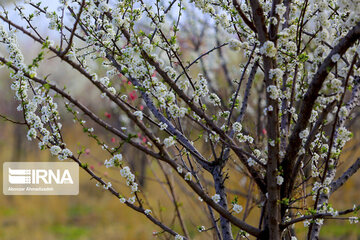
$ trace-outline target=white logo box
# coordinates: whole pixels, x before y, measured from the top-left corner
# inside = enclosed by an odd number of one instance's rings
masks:
[[[79,167],[77,163],[71,162],[4,162],[3,167],[3,194],[6,195],[78,195],[79,191]]]

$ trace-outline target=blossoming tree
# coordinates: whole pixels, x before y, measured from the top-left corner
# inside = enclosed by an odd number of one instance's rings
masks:
[[[23,21],[12,20],[5,9],[1,12],[0,41],[7,51],[0,56],[1,63],[10,70],[11,88],[15,93],[23,119],[18,122],[2,115],[11,122],[25,124],[28,129],[27,139],[39,141],[40,150],[48,149],[61,160],[69,159],[78,163],[91,177],[128,207],[144,215],[161,229],[158,233],[181,239],[190,239],[187,221],[182,215],[188,209],[181,209],[177,202],[177,185],[186,185],[198,202],[199,211],[208,211],[208,222],[199,223],[198,232],[211,232],[215,239],[253,238],[262,239],[296,239],[294,225],[302,221],[308,229],[308,239],[318,239],[323,219],[349,219],[350,223],[359,221],[356,215],[342,215],[356,213],[358,206],[336,210],[329,203],[330,197],[360,168],[360,158],[352,162],[349,168],[336,174],[342,150],[353,134],[347,128],[360,100],[359,44],[360,32],[360,0],[283,1],[197,0],[150,1],[142,0],[61,0],[58,10],[52,11],[42,2],[28,1],[14,8]],[[137,157],[122,154],[125,146],[130,146],[147,155],[151,161],[157,161],[164,174],[174,205],[178,226],[160,219],[147,202],[134,174],[127,164],[127,157],[135,161]],[[61,59],[61,64],[69,65],[98,90],[98,97],[124,119],[115,125],[110,123],[71,93],[71,86],[65,89],[51,77],[39,76],[36,71],[44,61],[44,55]],[[60,124],[60,107],[66,111],[104,151],[104,165],[110,168],[118,168],[130,189],[117,189],[97,175],[64,140],[62,133],[70,130]],[[17,44],[17,35],[27,36],[41,46],[41,52],[27,64]],[[230,198],[230,181],[244,178],[250,179],[254,190],[235,198]],[[250,202],[260,206],[257,226],[245,220],[251,212]],[[111,147],[97,132],[104,131],[121,140],[118,146]],[[37,25],[40,17],[46,17],[48,26],[54,33],[47,35],[40,32]],[[245,198],[246,206],[241,206],[239,198]]]

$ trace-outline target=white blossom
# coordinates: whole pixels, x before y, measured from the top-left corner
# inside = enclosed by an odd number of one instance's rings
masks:
[[[137,117],[141,120],[143,119],[143,113],[140,111],[136,111],[135,110],[134,115]]]
[[[213,105],[218,106],[221,104],[221,100],[220,99],[215,93],[211,93],[209,96],[209,100]]]
[[[233,204],[233,209],[238,215],[243,209],[243,207],[241,205],[237,204]]]
[[[106,167],[107,168],[117,166],[120,164],[121,164],[122,158],[122,154],[118,154],[114,155],[110,160],[105,160],[104,164]]]
[[[30,128],[27,134],[27,137],[30,142],[31,140],[36,138],[37,134],[36,129],[32,128]]]
[[[183,236],[179,235],[176,235],[175,238],[175,240],[183,240],[184,239]]]
[[[160,126],[160,130],[164,130],[169,126],[165,123],[160,123],[159,126]]]
[[[285,14],[286,10],[286,6],[283,4],[277,4],[276,7],[276,13],[281,17]]]
[[[270,85],[267,87],[267,91],[270,95],[270,98],[276,100],[279,98],[280,90],[274,85]]]
[[[299,133],[299,137],[302,139],[306,139],[307,138],[309,134],[309,130],[306,129],[304,130]]]
[[[199,232],[201,232],[205,231],[205,226],[199,226],[198,229]]]
[[[282,80],[282,78],[284,73],[281,69],[277,68],[275,69],[271,69],[269,72],[269,78],[273,80]]]
[[[304,226],[304,227],[308,227],[310,225],[310,221],[308,220],[306,220],[303,222]]]
[[[233,128],[235,132],[241,132],[242,128],[242,127],[241,123],[237,122],[236,122],[234,123],[233,124]]]
[[[230,39],[229,42],[229,48],[234,51],[236,51],[240,50],[241,46],[241,42],[236,39]]]
[[[260,53],[261,54],[262,54],[268,57],[273,58],[276,56],[277,50],[275,47],[274,43],[271,41],[266,41],[261,47],[259,51]]]
[[[355,224],[359,222],[359,218],[357,217],[349,217],[349,220],[350,224]]]
[[[276,178],[277,182],[278,185],[282,185],[282,184],[284,180],[285,179],[281,176],[279,174]]]
[[[109,182],[105,185],[103,185],[103,188],[107,190],[110,188],[111,188],[112,184],[113,183]]]
[[[63,150],[62,148],[61,154],[58,155],[58,159],[62,161],[63,160],[67,159],[68,157],[72,156],[72,153],[69,149],[65,148]]]
[[[212,196],[212,199],[215,203],[219,203],[221,198],[219,194],[216,194]]]
[[[54,155],[58,155],[61,151],[62,149],[58,146],[52,146],[50,149],[51,154]]]
[[[248,158],[247,162],[250,167],[256,165],[256,161],[252,158],[250,158],[252,157]]]
[[[175,144],[176,142],[174,138],[175,137],[170,136],[170,137],[164,139],[164,144],[166,148],[167,148]]]
[[[187,172],[184,178],[185,178],[186,181],[191,181],[192,179],[192,174],[189,172]]]
[[[340,55],[338,54],[334,54],[333,56],[332,54],[331,60],[335,63],[340,59]]]
[[[134,204],[136,199],[134,195],[133,197],[130,197],[127,201],[128,203],[133,204]]]

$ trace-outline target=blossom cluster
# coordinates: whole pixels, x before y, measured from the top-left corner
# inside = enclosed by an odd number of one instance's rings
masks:
[[[111,159],[107,160],[105,160],[104,164],[106,167],[107,168],[117,166],[121,166],[122,164],[122,154],[118,154],[114,155]]]
[[[60,130],[62,126],[59,121],[60,117],[57,109],[58,107],[46,90],[43,86],[29,81],[29,78],[36,77],[36,64],[26,66],[24,62],[24,58],[21,51],[18,46],[16,36],[14,31],[7,33],[1,24],[0,27],[0,39],[6,46],[9,54],[9,58],[14,67],[18,68],[18,71],[9,73],[13,81],[10,88],[15,92],[16,99],[20,102],[20,104],[17,109],[24,113],[26,123],[29,128],[27,135],[28,140],[39,138],[39,149],[49,148],[52,155],[58,156],[60,161],[72,156],[72,152],[66,148],[64,143],[62,141]],[[30,95],[30,89],[32,90],[33,96]],[[37,115],[39,111],[42,115]],[[34,62],[39,60],[34,59]]]
[[[120,171],[120,175],[126,179],[126,184],[131,187],[131,192],[133,193],[138,191],[138,185],[135,181],[135,175],[133,174],[128,166],[124,166]]]

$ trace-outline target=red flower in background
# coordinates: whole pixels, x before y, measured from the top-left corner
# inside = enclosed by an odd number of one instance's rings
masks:
[[[129,97],[133,102],[136,98],[137,100],[137,95],[135,90],[129,93]]]
[[[263,128],[262,132],[265,136],[267,134],[267,130],[264,128]]]
[[[111,114],[107,112],[105,112],[105,116],[109,119],[111,118]]]

